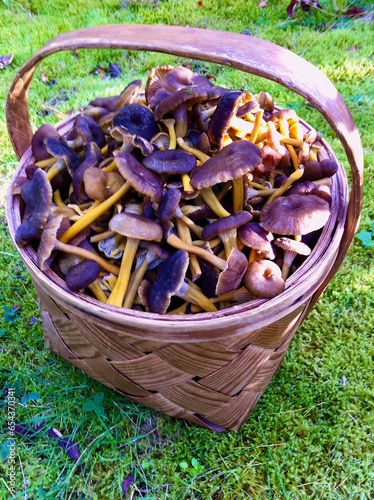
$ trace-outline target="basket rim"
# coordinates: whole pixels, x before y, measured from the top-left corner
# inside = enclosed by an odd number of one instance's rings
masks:
[[[317,243],[310,255],[298,270],[287,280],[284,292],[272,299],[258,299],[232,306],[214,313],[204,312],[191,315],[179,316],[162,315],[119,308],[105,304],[86,294],[67,290],[65,282],[50,270],[41,272],[36,263],[36,253],[29,244],[22,248],[17,245],[14,238],[16,223],[20,222],[18,206],[19,198],[11,193],[14,180],[22,174],[32,155],[31,146],[24,152],[10,182],[6,200],[6,217],[10,233],[15,246],[32,277],[52,298],[57,297],[67,309],[72,309],[87,314],[108,325],[126,324],[137,332],[129,331],[128,335],[155,340],[156,333],[159,340],[169,339],[171,333],[175,334],[176,329],[181,329],[181,342],[187,333],[198,337],[193,339],[199,341],[210,340],[213,331],[217,339],[217,330],[222,330],[222,338],[228,338],[230,327],[253,323],[256,328],[261,328],[284,316],[306,302],[319,287],[322,280],[332,268],[343,235],[348,206],[348,181],[344,167],[336,158],[331,146],[322,138],[323,149],[336,160],[339,166],[337,174],[332,178],[332,189],[333,199],[332,212],[328,222],[325,226]],[[78,112],[55,124],[56,129],[62,134],[69,129],[74,120],[80,113]],[[300,118],[300,123],[308,129],[312,128],[306,121]],[[320,259],[313,263],[313,259],[319,251]],[[328,240],[325,247],[321,248],[326,236]],[[261,320],[257,317],[261,306]],[[239,335],[241,331],[237,330],[232,336]]]

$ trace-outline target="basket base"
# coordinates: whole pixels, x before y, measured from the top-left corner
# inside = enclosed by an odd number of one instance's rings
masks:
[[[39,285],[34,283],[40,304],[46,347],[56,354],[62,357],[94,379],[133,401],[145,405],[172,417],[184,419],[197,425],[216,431],[227,429],[238,430],[248,418],[263,393],[279,368],[292,338],[305,316],[309,301],[271,325],[239,336],[216,342],[181,344],[170,344],[133,338],[111,330],[105,325],[92,324],[92,319],[80,317],[56,304]]]

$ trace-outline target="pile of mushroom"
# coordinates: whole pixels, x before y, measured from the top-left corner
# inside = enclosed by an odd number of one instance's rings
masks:
[[[338,166],[333,160],[320,160],[319,136],[314,130],[305,133],[295,112],[289,109],[276,111],[271,97],[266,91],[256,96],[247,91],[229,90],[216,85],[209,79],[183,67],[161,66],[152,69],[143,92],[141,80],[130,83],[119,96],[97,98],[82,108],[70,131],[62,137],[52,125],[43,125],[34,135],[32,142],[33,161],[25,169],[26,175],[14,182],[13,193],[22,197],[23,219],[16,232],[16,242],[21,247],[31,243],[37,251],[37,261],[42,271],[50,268],[65,280],[67,288],[75,292],[84,292],[109,305],[162,314],[186,314],[220,309],[258,298],[270,299],[284,291],[286,280],[308,257],[330,215],[331,198],[329,186]]]

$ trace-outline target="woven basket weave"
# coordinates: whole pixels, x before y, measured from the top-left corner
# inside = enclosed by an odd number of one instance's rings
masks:
[[[268,42],[247,36],[223,32],[168,26],[111,25],[88,28],[63,34],[50,41],[30,58],[17,74],[8,95],[6,110],[9,135],[20,162],[14,177],[24,175],[24,169],[32,156],[30,145],[32,136],[28,110],[28,92],[35,69],[43,58],[55,52],[83,48],[114,48],[163,52],[229,66],[276,81],[302,96],[324,116],[344,146],[352,171],[351,195],[348,203],[348,185],[344,169],[341,165],[332,182],[332,214],[314,250],[305,262],[287,281],[285,292],[271,300],[257,300],[216,312],[177,317],[164,316],[108,306],[84,294],[70,292],[63,281],[50,270],[43,273],[37,268],[35,252],[29,244],[18,250],[32,277],[41,308],[46,346],[101,383],[116,390],[128,398],[174,417],[181,418],[211,429],[226,428],[236,430],[245,422],[280,365],[295,332],[341,264],[351,243],[359,221],[362,201],[363,153],[358,132],[347,107],[332,83],[314,66],[287,50]],[[13,197],[10,190],[7,198],[6,215],[12,239],[20,222],[20,205],[18,196]],[[57,124],[62,134],[71,127],[75,116]],[[328,144],[323,142],[325,157],[336,158]],[[306,132],[311,127],[301,122]]]

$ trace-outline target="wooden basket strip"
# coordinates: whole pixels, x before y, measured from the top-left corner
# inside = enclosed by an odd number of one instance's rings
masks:
[[[204,416],[207,412],[217,410],[227,404],[231,399],[230,397],[221,393],[202,386],[200,384],[193,381],[189,381],[179,385],[163,389],[159,392],[172,402],[195,413],[198,413]]]
[[[229,396],[233,396],[242,390],[247,384],[250,379],[258,369],[273,353],[273,349],[264,349],[260,347],[249,345],[229,363],[224,366],[220,369],[209,375],[200,379],[199,384],[203,386],[223,393]]]
[[[243,391],[256,392],[263,393],[267,387],[274,376],[279,367],[283,360],[286,352],[278,352],[276,351],[263,365],[259,367],[259,369],[249,381],[249,382],[243,389]]]
[[[159,391],[176,385],[180,385],[193,378],[193,376],[178,369],[168,363],[157,356],[157,353],[151,353],[140,358],[124,361],[112,361],[109,363],[122,374],[144,388],[150,390]]]
[[[46,311],[41,311],[41,317],[43,326],[45,346],[53,352],[59,355],[68,360],[73,359],[77,357],[71,350],[67,344],[63,341],[56,328],[51,318],[50,314]]]
[[[135,402],[150,407],[167,415],[178,418],[184,418],[188,413],[192,414],[194,413],[172,402],[160,393],[156,393],[149,396],[143,397],[132,396],[131,399]]]
[[[303,305],[297,308],[296,310],[289,314],[284,317],[277,322],[273,323],[262,329],[261,333],[254,338],[251,342],[252,345],[257,346],[268,349],[276,349],[280,347],[290,331],[299,320],[299,318],[305,306]]]
[[[229,403],[218,410],[218,411],[210,412],[203,417],[225,428],[228,428],[232,430],[238,430],[247,419],[257,403],[263,392],[256,392],[242,391],[239,395],[231,399]]]
[[[114,361],[128,360],[143,357],[145,353],[128,342],[122,337],[116,333],[109,330],[92,322],[88,322],[83,318],[75,314],[70,313],[70,317],[76,327],[85,337],[89,341],[99,350],[102,355]]]
[[[85,358],[83,359],[95,358],[102,355],[99,350],[90,342],[86,339],[78,329],[73,324],[70,319],[52,318],[54,325],[59,333],[60,336],[65,343],[74,353],[78,358]]]
[[[37,279],[33,279],[33,282],[38,300],[39,304],[41,310],[48,311],[51,316],[56,319],[66,319],[66,314],[61,308],[53,299],[50,295],[48,295],[40,285]]]
[[[156,351],[157,356],[166,361],[171,365],[184,371],[194,376],[203,377],[215,371],[234,359],[240,351],[238,350],[231,350],[222,345],[217,342],[204,342],[206,343],[186,344],[171,344]]]

